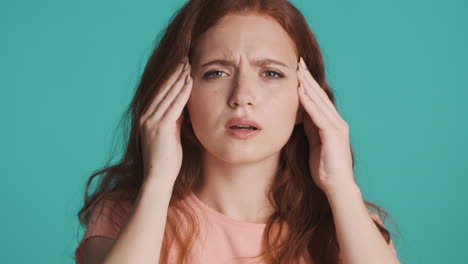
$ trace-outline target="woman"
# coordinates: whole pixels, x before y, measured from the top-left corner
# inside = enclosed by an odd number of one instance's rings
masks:
[[[84,206],[79,213],[80,222],[88,227],[76,252],[77,263],[245,263],[253,259],[265,263],[399,263],[389,234],[379,216],[366,207],[372,207],[382,213],[379,207],[363,200],[353,175],[353,155],[349,140],[349,128],[334,107],[334,97],[325,79],[324,68],[319,46],[301,13],[290,3],[284,0],[225,0],[221,1],[193,0],[185,4],[174,17],[149,60],[127,114],[131,115],[131,130],[125,154],[120,162],[95,173],[88,182]],[[104,175],[92,196],[87,195],[91,180],[98,175]]]

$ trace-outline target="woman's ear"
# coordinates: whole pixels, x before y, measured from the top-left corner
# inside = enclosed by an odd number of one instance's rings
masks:
[[[297,112],[296,117],[295,125],[302,124],[303,122],[304,109],[301,104],[300,106],[299,104],[299,108]]]

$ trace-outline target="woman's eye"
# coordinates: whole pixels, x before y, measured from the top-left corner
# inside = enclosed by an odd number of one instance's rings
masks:
[[[214,73],[221,73],[223,72],[218,70],[215,70],[208,72],[203,75],[203,78],[206,79],[211,79],[212,76],[214,76]]]
[[[217,70],[212,70],[214,71],[210,71],[204,74],[203,77],[205,79],[211,79],[215,78],[222,75],[219,75],[223,73],[224,72]],[[275,71],[266,71],[263,73],[267,73],[267,78],[274,78],[272,79],[279,78],[283,78],[284,76],[284,75]],[[271,74],[268,74],[269,73]]]
[[[271,77],[274,78],[281,78],[285,76],[275,71],[265,71],[265,73],[272,73],[276,75],[277,76],[279,77]],[[272,76],[271,74],[270,76],[266,76],[268,77]]]

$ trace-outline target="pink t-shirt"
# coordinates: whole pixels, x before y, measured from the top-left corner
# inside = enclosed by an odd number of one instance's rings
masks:
[[[262,236],[266,224],[261,224],[239,221],[224,215],[203,203],[191,192],[186,201],[193,208],[199,222],[200,238],[192,250],[189,263],[215,264],[233,264],[246,263],[251,259],[243,260],[235,260],[234,257],[246,257],[255,256],[260,253]],[[93,214],[84,235],[75,252],[76,264],[85,264],[83,261],[83,244],[89,238],[95,236],[102,236],[116,239],[130,211],[132,206],[130,202],[121,203],[121,207],[115,207],[116,203],[110,200],[106,200],[99,215]],[[308,264],[312,263],[307,252],[305,252],[300,263]],[[170,261],[174,259],[177,253],[177,250],[170,249]],[[372,213],[371,216],[378,221],[382,223],[376,214]],[[396,253],[392,241],[390,245],[395,255]],[[112,224],[110,220],[111,214],[114,222]]]

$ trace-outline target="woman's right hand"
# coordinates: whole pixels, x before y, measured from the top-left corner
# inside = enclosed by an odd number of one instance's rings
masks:
[[[142,148],[144,172],[144,182],[149,178],[156,177],[163,180],[168,180],[173,184],[178,176],[182,163],[182,147],[180,137],[182,123],[184,118],[183,110],[191,93],[193,81],[190,75],[191,67],[186,56],[183,61],[164,85],[160,88],[155,97],[144,114],[140,117],[139,122]]]

